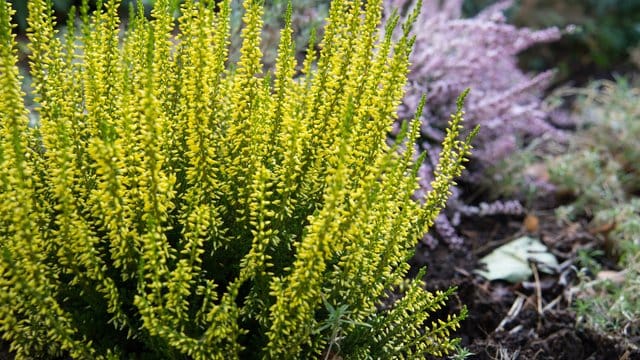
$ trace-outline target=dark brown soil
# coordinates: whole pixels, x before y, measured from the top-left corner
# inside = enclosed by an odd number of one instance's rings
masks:
[[[458,288],[457,297],[451,301],[448,311],[458,311],[465,304],[470,314],[456,335],[462,339],[462,345],[473,353],[468,359],[512,359],[623,360],[640,359],[640,352],[626,345],[625,339],[613,339],[594,332],[577,323],[575,314],[572,309],[572,287],[576,285],[576,258],[578,249],[593,248],[605,249],[605,245],[598,237],[589,232],[584,224],[559,224],[552,215],[538,214],[539,226],[532,232],[525,231],[522,219],[499,217],[470,220],[465,224],[463,232],[469,239],[466,249],[452,251],[442,244],[432,251],[419,246],[413,265],[426,265],[429,269],[425,279],[430,290],[446,288],[452,284]],[[473,273],[480,258],[502,244],[525,234],[540,238],[556,256],[561,264],[559,273],[552,275],[539,274],[538,281],[534,280],[518,284],[496,281],[490,282]]]

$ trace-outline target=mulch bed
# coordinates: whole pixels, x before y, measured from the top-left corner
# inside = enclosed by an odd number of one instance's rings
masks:
[[[465,305],[470,313],[455,336],[462,338],[462,345],[473,353],[468,359],[512,359],[623,360],[640,359],[638,348],[625,339],[614,339],[595,332],[578,323],[571,305],[576,296],[573,290],[577,282],[577,253],[579,249],[602,249],[606,246],[597,234],[593,234],[585,223],[562,224],[555,219],[550,211],[541,211],[535,217],[539,225],[527,232],[523,219],[509,217],[494,217],[468,220],[463,226],[463,232],[469,240],[465,248],[453,251],[442,244],[432,251],[419,245],[412,265],[426,265],[428,269],[425,279],[429,290],[444,289],[454,284],[458,289],[456,298],[452,300],[446,312],[458,311]],[[473,273],[480,258],[504,243],[524,235],[535,236],[542,240],[556,256],[561,265],[559,274],[550,275],[539,273],[535,279],[518,284],[512,284],[500,281],[488,281]],[[615,262],[605,260],[604,266],[615,266]]]

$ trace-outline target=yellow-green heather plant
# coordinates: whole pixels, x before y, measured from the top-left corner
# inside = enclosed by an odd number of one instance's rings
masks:
[[[426,353],[439,355],[450,351],[457,342],[449,336],[465,313],[428,323],[429,314],[440,308],[452,291],[427,293],[420,279],[407,280],[408,263],[416,241],[427,229],[445,203],[453,178],[458,176],[470,148],[469,139],[458,140],[463,112],[454,113],[433,186],[423,205],[410,199],[417,187],[412,144],[419,132],[419,122],[413,121],[395,146],[387,145],[386,138],[402,95],[412,41],[408,24],[403,24],[405,36],[393,44],[390,34],[395,21],[380,35],[381,0],[333,0],[319,55],[309,50],[302,76],[296,77],[289,9],[274,74],[263,74],[260,58],[261,0],[246,0],[241,58],[232,72],[227,65],[231,1],[183,1],[179,18],[174,21],[169,0],[157,0],[150,21],[135,10],[126,30],[121,29],[117,14],[118,0],[104,0],[91,15],[86,0],[63,38],[57,35],[49,0],[30,0],[28,19],[37,126],[31,128],[20,88],[9,4],[3,0],[0,6],[0,331],[18,359],[69,357],[77,359],[217,359],[252,358],[276,359],[315,358],[421,358]],[[389,300],[390,291],[401,297],[395,303]]]

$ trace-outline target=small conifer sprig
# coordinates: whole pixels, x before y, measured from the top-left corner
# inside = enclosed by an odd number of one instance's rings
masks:
[[[277,359],[312,358],[335,352],[345,358],[417,358],[448,353],[457,342],[449,336],[465,313],[427,324],[428,315],[439,308],[452,292],[428,293],[420,280],[404,280],[415,242],[431,225],[447,199],[453,179],[459,175],[470,148],[470,138],[460,140],[462,97],[451,121],[431,190],[422,204],[411,199],[418,186],[413,144],[420,133],[418,120],[403,129],[396,145],[387,146],[386,135],[394,121],[403,91],[413,39],[409,36],[413,14],[396,43],[390,39],[397,17],[379,34],[382,1],[336,0],[332,5],[319,56],[309,50],[302,77],[294,78],[296,62],[288,7],[274,74],[264,74],[260,59],[261,1],[247,0],[240,60],[232,72],[227,65],[231,1],[183,1],[177,21],[170,0],[156,0],[151,19],[145,19],[143,8],[134,9],[126,31],[120,29],[116,0],[99,1],[98,10],[89,15],[87,0],[79,9],[79,19],[69,19],[66,37],[58,37],[48,0],[30,0],[29,35],[38,127],[30,127],[20,88],[9,3],[0,3],[0,330],[18,359],[67,356],[77,359],[116,359],[132,357],[214,359],[254,358]],[[404,295],[395,303],[384,302],[390,290]]]

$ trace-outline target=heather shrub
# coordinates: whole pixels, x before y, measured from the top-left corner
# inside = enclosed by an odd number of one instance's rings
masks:
[[[528,146],[515,152],[501,164],[502,176],[495,184],[500,193],[521,198],[529,196],[532,201],[543,197],[550,205],[557,206],[556,212],[560,219],[572,222],[583,216],[592,221],[593,228],[608,228],[608,236],[619,244],[626,241],[636,241],[638,220],[637,215],[638,206],[637,199],[640,189],[637,180],[640,176],[640,169],[636,160],[640,154],[637,144],[637,139],[640,129],[637,119],[640,112],[636,102],[639,92],[632,82],[619,77],[616,81],[595,81],[583,88],[560,88],[548,97],[550,108],[573,99],[572,112],[563,111],[575,128],[575,132],[570,135],[567,140],[559,143],[534,141]]]
[[[419,151],[429,154],[419,170],[421,180],[418,198],[430,189],[431,173],[437,163],[437,155],[441,150],[439,143],[445,134],[446,123],[442,121],[442,115],[455,109],[456,94],[466,87],[472,88],[465,109],[467,118],[472,125],[481,125],[470,169],[463,177],[463,181],[477,185],[487,181],[485,169],[496,165],[525,142],[546,133],[557,139],[563,136],[551,119],[541,100],[542,92],[553,74],[549,71],[534,76],[523,73],[517,66],[517,54],[532,45],[557,40],[562,32],[554,27],[537,31],[506,24],[503,11],[511,5],[511,1],[502,1],[485,9],[472,18],[461,19],[463,0],[449,1],[425,0],[414,28],[416,38],[415,49],[411,56],[411,66],[407,91],[399,110],[400,119],[412,118],[422,93],[427,93],[429,100],[423,111],[417,115],[421,121],[421,135],[418,141]],[[484,216],[496,214],[518,214],[524,212],[518,201],[501,201],[470,206],[460,199],[461,190],[455,187],[446,213],[437,218],[436,227],[438,235],[450,245],[459,246],[464,242],[454,228],[463,216]],[[395,9],[405,16],[415,4],[412,0],[385,0],[385,6],[387,17]],[[428,235],[424,242],[434,247],[438,240]]]
[[[634,257],[628,257],[623,271],[611,273],[610,278],[603,276],[595,277],[583,268],[579,274],[580,284],[571,290],[575,293],[574,308],[576,312],[578,326],[589,329],[616,340],[626,347],[636,350],[640,347],[638,340],[638,335],[640,331],[637,320],[640,315],[638,310],[640,306],[640,252],[637,248],[628,254]]]
[[[632,85],[626,80],[620,78],[616,82],[606,81],[593,82],[587,88],[564,90],[565,94],[579,95],[575,116],[578,128],[564,153],[545,159],[550,181],[555,187],[556,192],[567,194],[572,197],[572,201],[558,209],[560,216],[569,220],[585,215],[591,218],[595,227],[616,224],[608,235],[618,243],[625,242],[634,242],[640,245],[640,200],[638,196],[640,192],[640,166],[637,161],[640,156],[640,150],[637,139],[640,135],[640,107],[637,101],[640,90]]]
[[[65,37],[57,36],[48,0],[30,0],[29,7],[31,66],[38,124],[30,128],[16,65],[16,46],[10,26],[11,9],[5,0],[0,6],[0,332],[18,359],[68,357],[80,359],[123,358],[179,359],[296,358],[424,358],[425,354],[442,355],[452,350],[458,341],[450,337],[465,312],[428,322],[430,314],[439,309],[453,290],[426,292],[420,276],[407,280],[408,262],[417,240],[431,225],[445,203],[453,178],[460,175],[471,139],[460,140],[462,98],[451,118],[431,187],[421,203],[410,199],[418,186],[413,147],[419,132],[419,121],[404,126],[393,145],[386,140],[402,95],[411,48],[410,17],[397,41],[390,39],[396,18],[380,33],[381,1],[333,1],[319,53],[308,51],[301,76],[294,79],[296,65],[291,27],[292,7],[287,9],[274,73],[265,73],[260,61],[261,1],[246,1],[240,58],[236,66],[226,67],[232,14],[230,1],[185,1],[176,20],[168,0],[157,0],[148,20],[140,6],[123,30],[117,17],[118,0],[108,0],[91,15],[84,1],[78,21],[70,19]]]
[[[513,175],[505,178],[509,185],[508,189],[514,193],[530,192],[536,196],[555,197],[560,204],[556,209],[558,219],[567,223],[584,220],[588,221],[589,230],[600,239],[597,252],[584,252],[580,258],[579,284],[573,289],[574,307],[578,316],[578,324],[599,332],[620,339],[622,343],[637,348],[637,340],[640,298],[638,294],[640,267],[640,169],[637,160],[640,156],[637,139],[640,135],[640,107],[637,101],[640,91],[631,81],[620,78],[615,81],[597,81],[584,88],[560,89],[549,98],[557,99],[575,98],[572,116],[577,129],[570,137],[568,143],[543,146],[536,144],[514,154],[504,165]],[[603,256],[619,261],[619,271],[604,271],[596,259]],[[503,190],[504,182],[496,186]]]
[[[624,343],[636,348],[640,345],[637,340],[640,329],[637,320],[640,316],[639,278],[640,271],[640,167],[637,160],[640,155],[637,139],[640,135],[640,106],[637,101],[640,89],[631,82],[621,78],[614,82],[608,81],[594,82],[584,89],[572,89],[565,92],[580,96],[576,108],[578,129],[564,154],[550,157],[546,161],[551,182],[556,186],[558,192],[572,195],[572,201],[557,210],[559,216],[568,220],[583,216],[591,220],[590,230],[600,237],[607,256],[619,259],[620,271],[601,272],[597,266],[589,272],[581,272],[581,282],[576,288],[575,308],[578,314],[578,323],[606,335],[622,339]]]

